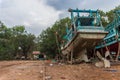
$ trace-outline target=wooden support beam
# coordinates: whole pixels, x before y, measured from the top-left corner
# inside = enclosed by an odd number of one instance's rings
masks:
[[[106,51],[107,52],[108,50],[110,58],[113,62],[113,58],[110,54],[110,50],[108,48],[106,44],[106,42],[104,42],[106,46],[105,45]]]
[[[72,43],[72,47],[71,54],[71,64],[73,64],[73,57],[74,47],[74,43]]]
[[[73,49],[71,52],[71,64],[73,64]]]
[[[69,62],[69,54],[67,54],[67,62]]]
[[[116,61],[118,61],[118,58],[120,54],[120,41],[118,44],[118,50],[116,58]]]

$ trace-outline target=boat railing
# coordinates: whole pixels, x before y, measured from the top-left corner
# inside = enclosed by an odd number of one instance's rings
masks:
[[[99,30],[103,30],[105,29],[101,26],[79,26],[78,25],[77,30],[86,29]]]
[[[105,27],[105,30],[110,32],[109,33],[97,47],[96,45],[96,49],[104,47],[106,45],[107,46],[113,44],[118,41],[120,41],[120,9],[119,11],[115,11],[115,17],[113,21]],[[106,44],[104,44],[105,41]]]
[[[65,36],[65,40],[66,38],[69,42],[71,40],[73,36],[73,32],[71,28],[70,31],[69,29],[66,35]]]
[[[119,26],[120,24],[120,18],[116,19],[112,22],[113,23],[108,24],[106,28],[104,29],[108,31],[112,29],[113,28],[115,28]]]
[[[112,22],[105,27],[105,30],[109,31],[110,30],[119,26],[120,24],[120,10],[116,11],[115,12],[115,19],[112,21],[114,22]]]
[[[97,31],[101,31],[99,32],[104,31],[104,28],[101,26],[102,27],[98,26],[79,26],[76,28],[76,32],[83,31],[84,31],[88,32],[92,30],[92,32]],[[71,28],[69,31],[68,29],[66,36],[65,34],[65,39],[67,39],[67,41],[70,41],[76,33],[75,34],[75,30],[74,32]]]
[[[86,10],[72,9],[67,10],[71,13],[71,28],[68,30],[67,28],[66,33],[68,33],[64,36],[64,40],[65,38],[67,42],[71,41],[74,36],[75,36],[77,32],[81,31],[82,33],[82,31],[89,32],[95,32],[93,31],[98,32],[104,32],[105,30],[102,25],[100,17],[99,10]]]

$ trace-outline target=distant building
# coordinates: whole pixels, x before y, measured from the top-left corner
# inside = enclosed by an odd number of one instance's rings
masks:
[[[34,59],[36,59],[34,60],[39,59],[40,51],[34,51],[32,52],[33,58]]]
[[[36,60],[41,59],[39,60],[43,60],[45,57],[45,55],[39,51],[33,51],[32,56],[33,54],[33,59]]]

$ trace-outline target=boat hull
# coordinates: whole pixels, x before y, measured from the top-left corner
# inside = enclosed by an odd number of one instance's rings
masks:
[[[73,55],[76,56],[78,56],[81,51],[85,49],[89,50],[87,49],[92,50],[96,45],[96,43],[100,42],[106,35],[108,33],[104,32],[79,32],[81,31],[77,32],[77,33],[69,43],[65,45],[62,49],[62,53],[65,55],[71,53],[73,50]]]

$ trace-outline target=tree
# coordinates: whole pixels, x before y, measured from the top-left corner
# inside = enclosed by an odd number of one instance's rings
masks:
[[[103,27],[105,27],[108,23],[108,22],[107,18],[106,13],[101,10],[99,10],[99,12],[100,14]]]
[[[46,56],[47,54],[50,58],[54,58],[55,57],[58,52],[59,54],[58,46],[62,45],[61,44],[61,41],[63,37],[66,33],[65,28],[66,30],[66,23],[70,23],[70,19],[68,18],[63,18],[65,19],[61,19],[60,21],[55,22],[55,24],[50,28],[48,28],[40,34],[38,38],[39,38],[38,44],[40,45],[40,51],[44,53],[46,53]],[[57,37],[58,44],[57,46],[56,39],[56,35]],[[58,35],[55,34],[58,33]]]
[[[12,54],[14,50],[11,43],[12,42],[11,39],[11,35],[12,37],[11,33],[11,29],[6,27],[0,20],[0,60],[7,59],[13,59],[13,54]]]
[[[21,47],[21,53],[24,53],[20,55],[25,56],[26,59],[28,54],[28,53],[32,52],[34,46],[34,42],[35,36],[32,34],[26,32],[28,31],[26,31],[24,26],[15,26],[12,28],[7,28],[0,20],[0,60],[7,59],[7,60],[10,59],[14,59],[17,55],[17,54],[19,51],[19,47]]]
[[[12,28],[13,30],[13,36],[14,34],[13,39],[15,40],[13,40],[15,44],[14,43],[15,51],[16,52],[20,51],[19,50],[18,48],[20,47],[21,49],[22,54],[21,52],[21,54],[23,57],[24,55],[27,60],[28,53],[32,52],[34,46],[34,42],[35,36],[31,34],[28,34],[27,31],[26,31],[24,26],[16,26]],[[16,55],[16,54],[15,53],[15,55]]]
[[[111,11],[106,12],[107,18],[108,16],[109,23],[112,22],[115,17],[114,12],[114,11],[119,10],[120,10],[120,5],[118,6],[114,9],[110,10]]]

